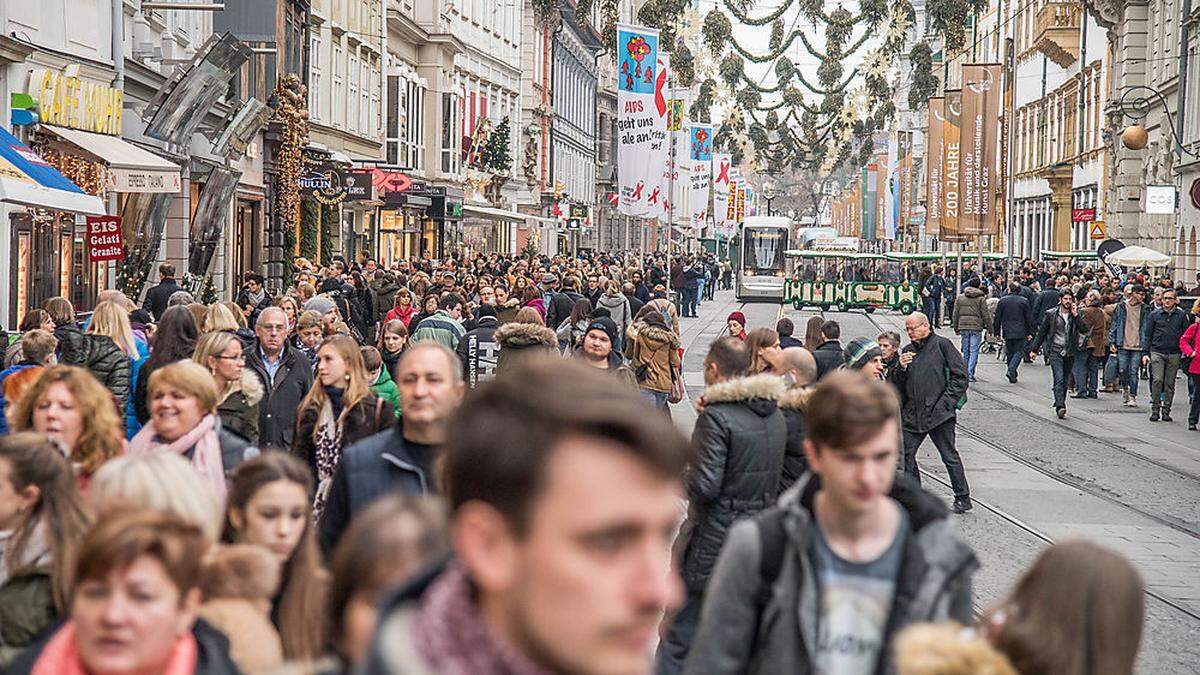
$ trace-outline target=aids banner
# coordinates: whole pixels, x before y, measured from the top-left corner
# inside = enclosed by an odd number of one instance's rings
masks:
[[[713,214],[716,233],[725,238],[730,237],[730,231],[728,227],[728,211],[730,202],[731,172],[731,155],[724,153],[712,153],[712,172]]]
[[[659,30],[644,27],[618,24],[616,49],[619,62],[617,76],[618,114],[617,124],[618,144],[618,211],[625,215],[643,217],[657,214],[657,209],[649,202],[653,191],[652,183],[657,184],[665,168],[667,105],[661,87],[665,85],[666,71],[660,73]]]
[[[672,145],[679,132],[672,129],[672,123],[677,127],[679,123],[673,120],[673,112],[680,110],[673,100],[671,90],[667,87],[670,71],[670,54],[659,51],[657,59],[653,97],[655,114],[662,118],[656,121],[656,131],[652,133],[652,139],[649,149],[646,201],[644,215],[658,219],[660,223],[667,224],[671,198],[670,188],[675,168],[672,159]]]
[[[688,156],[691,166],[690,181],[688,188],[687,208],[691,225],[698,234],[707,223],[710,210],[710,201],[709,196],[712,174],[712,124],[690,124],[688,131]]]

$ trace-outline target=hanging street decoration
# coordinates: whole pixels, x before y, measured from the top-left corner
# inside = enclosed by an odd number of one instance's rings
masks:
[[[619,212],[625,215],[639,217],[647,215],[650,209],[647,187],[652,181],[657,164],[655,146],[661,144],[666,134],[665,104],[661,110],[656,103],[656,74],[659,57],[659,32],[653,29],[622,24],[617,26],[617,43],[618,113],[617,128],[618,140]]]
[[[687,187],[687,208],[690,221],[695,232],[699,233],[707,222],[710,209],[710,200],[711,170],[713,157],[712,146],[712,128],[710,124],[694,123],[689,126],[688,135],[688,156],[690,164],[690,181]]]

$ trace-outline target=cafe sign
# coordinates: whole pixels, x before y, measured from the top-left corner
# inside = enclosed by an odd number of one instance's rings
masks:
[[[47,69],[35,69],[31,72],[30,89],[38,98],[40,120],[45,123],[70,128],[111,135],[121,135],[122,129],[123,91],[103,84],[95,83]]]
[[[324,205],[338,205],[346,199],[346,188],[342,180],[341,173],[332,168],[326,168],[318,171],[313,171],[301,176],[297,179],[298,187],[304,192],[311,195],[315,200]]]

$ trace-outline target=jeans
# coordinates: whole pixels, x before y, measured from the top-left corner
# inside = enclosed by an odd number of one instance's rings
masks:
[[[1191,384],[1192,393],[1190,407],[1188,417],[1188,424],[1194,426],[1200,423],[1200,374],[1189,373],[1188,377]]]
[[[699,624],[704,595],[688,593],[682,605],[672,618],[671,622],[658,647],[656,655],[655,675],[675,675],[683,672],[685,662]]]
[[[705,294],[706,280],[702,278],[698,280],[698,285],[695,290],[697,302],[705,298]]]
[[[698,315],[697,300],[698,287],[690,285],[684,289],[683,296],[682,316],[696,317]]]
[[[1066,401],[1067,379],[1072,370],[1076,355],[1048,353],[1047,355],[1052,372],[1053,380],[1052,388],[1054,399],[1055,410],[1066,409]]]
[[[920,484],[919,468],[917,462],[916,453],[926,436],[930,438],[938,451],[949,475],[952,488],[956,500],[969,498],[969,488],[965,474],[965,469],[955,445],[955,431],[956,419],[952,418],[926,432],[903,431],[904,471]]]
[[[933,297],[926,297],[923,301],[924,312],[929,320],[932,327],[940,327],[941,323],[940,311],[941,307],[941,299]]]
[[[1128,390],[1129,396],[1136,398],[1139,378],[1139,369],[1142,352],[1138,350],[1131,350],[1122,348],[1117,351],[1117,367],[1121,385]]]
[[[645,399],[659,409],[667,409],[668,399],[669,394],[666,392],[660,392],[643,388],[639,390]]]
[[[982,331],[976,330],[965,330],[961,332],[961,352],[966,362],[968,373],[970,378],[975,378],[975,371],[978,360],[979,352],[982,341]]]
[[[1019,365],[1025,355],[1026,342],[1026,338],[1007,338],[1004,340],[1005,344],[1007,367],[1007,374],[1010,379],[1016,379]]]
[[[1151,384],[1151,403],[1154,409],[1161,409],[1169,411],[1172,405],[1175,391],[1175,380],[1180,367],[1181,354],[1168,354],[1154,352],[1150,353]]]
[[[1090,351],[1076,354],[1073,370],[1077,395],[1082,396],[1094,397],[1098,396],[1098,375],[1104,361],[1104,357],[1097,357]]]

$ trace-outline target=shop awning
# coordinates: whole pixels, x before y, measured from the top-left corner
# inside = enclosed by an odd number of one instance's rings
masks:
[[[4,129],[0,127],[0,201],[14,203],[32,207],[102,216],[106,212],[100,197],[89,195]]]
[[[42,124],[42,128],[86,152],[107,165],[109,169],[108,188],[118,192],[176,193],[181,190],[180,167],[172,162],[118,137]]]
[[[462,209],[464,218],[471,217],[493,220],[501,220],[511,222],[525,222],[527,215],[518,212],[467,203],[464,203]]]

